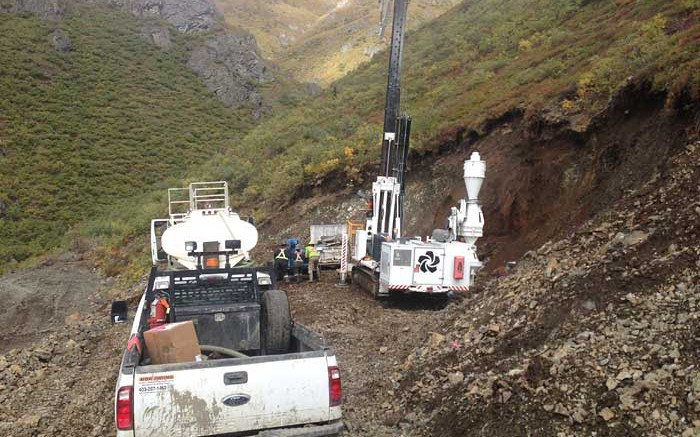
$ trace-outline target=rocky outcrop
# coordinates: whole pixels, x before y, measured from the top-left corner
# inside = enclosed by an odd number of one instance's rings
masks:
[[[168,26],[156,23],[148,23],[141,28],[142,36],[149,42],[161,49],[167,49],[172,46],[172,42]]]
[[[60,29],[56,29],[51,36],[51,40],[56,50],[63,53],[70,52],[73,48],[71,39],[65,32]]]
[[[9,1],[4,1],[0,3],[0,12],[5,13],[29,13],[34,14],[43,19],[48,19],[53,20],[62,18],[65,13],[66,7],[65,1],[61,0],[11,0]]]
[[[162,20],[171,24],[181,32],[186,33],[193,33],[213,30],[217,28],[222,28],[222,18],[218,12],[213,0],[104,0],[103,3],[129,10],[135,15],[141,18]],[[29,13],[34,14],[43,19],[62,19],[67,9],[66,0],[6,0],[0,3],[0,13]],[[84,0],[90,3],[100,3],[100,0]],[[159,44],[164,39],[158,38]],[[162,32],[158,32],[161,37]]]
[[[193,49],[189,56],[188,65],[204,82],[208,88],[229,107],[234,109],[244,105],[251,106],[255,114],[259,115],[263,106],[262,97],[258,90],[260,84],[272,79],[272,75],[259,55],[257,43],[253,36],[245,32],[225,29],[222,18],[216,9],[213,0],[115,0],[120,4],[139,17],[163,20],[174,26],[179,32],[186,33],[211,32],[209,37]],[[145,38],[158,47],[168,49],[172,43],[168,29],[164,26],[152,22],[143,27],[142,32]]]
[[[258,86],[263,83],[272,80],[272,75],[259,54],[257,45],[254,37],[246,32],[241,31],[237,33],[226,32],[215,35],[191,52],[188,65],[194,72],[200,76],[210,90],[229,107],[234,108],[244,105],[249,105],[255,108],[260,108],[262,104],[262,97],[258,90]]]
[[[217,27],[221,21],[221,19],[212,0],[118,0],[125,7],[138,16],[144,18],[156,18],[164,20],[176,27],[180,32],[187,33],[192,33],[211,30]]]

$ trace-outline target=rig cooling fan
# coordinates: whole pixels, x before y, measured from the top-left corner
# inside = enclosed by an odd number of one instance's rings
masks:
[[[418,258],[419,267],[421,272],[426,273],[428,272],[433,273],[437,271],[437,267],[440,262],[440,257],[435,255],[432,251],[428,251],[423,255]]]

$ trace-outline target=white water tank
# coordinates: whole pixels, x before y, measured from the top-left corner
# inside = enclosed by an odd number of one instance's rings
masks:
[[[188,255],[184,242],[193,241],[197,243],[197,251],[201,251],[204,247],[204,243],[219,242],[219,251],[225,251],[225,240],[240,240],[241,244],[239,255],[230,257],[231,265],[235,265],[246,256],[248,252],[256,246],[258,239],[257,229],[251,224],[240,219],[238,214],[223,210],[194,210],[185,217],[184,221],[168,228],[163,234],[161,240],[162,249],[169,255],[190,268],[196,263],[196,259]]]

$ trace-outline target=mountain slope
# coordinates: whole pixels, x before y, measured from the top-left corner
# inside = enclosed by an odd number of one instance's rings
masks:
[[[218,7],[222,10],[227,22],[252,32],[260,43],[264,54],[299,80],[327,85],[354,70],[360,63],[368,61],[381,50],[387,47],[391,28],[385,29],[382,39],[379,34],[380,24],[380,9],[376,0],[319,0],[262,2],[246,0],[217,0]],[[408,29],[415,29],[440,15],[456,4],[459,0],[414,0],[409,3]],[[389,9],[391,1],[384,1],[385,9]],[[392,21],[389,13],[387,22]]]
[[[700,9],[685,0],[658,3],[650,0],[618,3],[544,0],[523,0],[507,2],[496,0],[464,2],[451,13],[407,36],[402,107],[414,117],[412,149],[419,154],[437,152],[443,145],[466,143],[487,132],[492,121],[516,113],[542,119],[543,126],[570,125],[575,132],[584,132],[595,115],[605,106],[612,95],[631,81],[637,83],[648,82],[654,92],[668,94],[668,108],[691,112],[700,94]],[[385,53],[333,85],[319,97],[305,101],[296,108],[253,130],[243,141],[241,159],[234,164],[242,170],[233,182],[244,194],[242,201],[263,211],[273,204],[280,204],[325,181],[342,179],[342,184],[363,184],[363,171],[379,160],[379,146],[387,60]],[[261,153],[269,160],[263,163],[245,158]]]
[[[129,198],[145,190],[156,188],[170,178],[182,177],[193,162],[200,162],[215,153],[225,153],[235,146],[241,134],[250,124],[246,115],[233,113],[223,106],[185,66],[186,40],[174,33],[174,44],[169,50],[160,50],[141,37],[141,23],[126,12],[96,5],[75,5],[61,22],[43,21],[28,15],[0,14],[0,44],[3,60],[0,66],[0,237],[3,241],[0,258],[6,268],[8,261],[19,261],[57,246],[70,225],[110,210],[117,199]],[[57,28],[69,38],[72,46],[65,51],[56,50],[52,40]],[[92,233],[112,233],[111,224],[105,220]],[[134,212],[139,210],[138,205],[129,205]]]
[[[243,28],[253,33],[258,41],[265,56],[271,58],[288,49],[289,43],[295,40],[306,32],[323,16],[335,8],[336,2],[331,0],[279,1],[261,2],[253,0],[216,0],[217,7],[222,13],[226,21],[232,25]]]

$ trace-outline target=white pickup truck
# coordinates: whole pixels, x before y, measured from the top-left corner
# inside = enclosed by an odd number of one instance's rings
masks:
[[[244,268],[205,269],[161,272],[154,268],[136,313],[127,348],[123,356],[115,392],[115,410],[117,437],[187,437],[220,435],[303,436],[310,437],[341,434],[343,427],[341,416],[341,379],[334,351],[326,346],[321,338],[300,324],[291,323],[285,294],[277,290],[265,290],[258,283],[261,269]],[[170,295],[171,321],[193,320],[203,352],[214,350],[205,361],[153,365],[143,342],[143,332],[148,329],[149,304],[160,290]],[[221,344],[231,349],[234,356],[226,356],[216,352]]]

